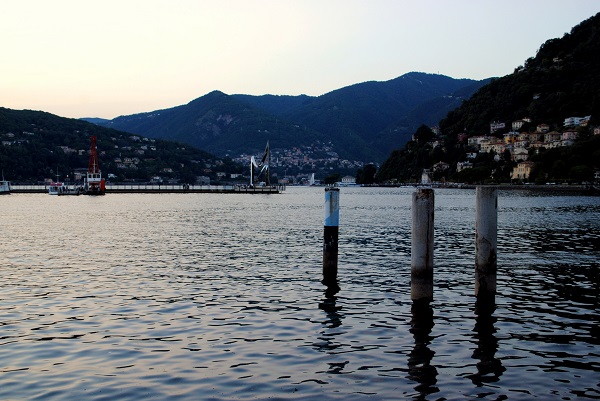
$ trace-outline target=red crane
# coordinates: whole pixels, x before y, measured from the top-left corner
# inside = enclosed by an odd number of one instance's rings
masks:
[[[90,156],[88,167],[88,173],[93,173],[91,174],[100,173],[99,165],[98,162],[97,149],[96,140],[96,136],[91,136],[90,139],[91,139]]]
[[[85,182],[85,193],[93,195],[100,195],[104,194],[105,190],[105,180],[101,176],[101,172],[99,166],[98,160],[96,140],[96,136],[91,136],[90,159],[89,158],[88,170]]]

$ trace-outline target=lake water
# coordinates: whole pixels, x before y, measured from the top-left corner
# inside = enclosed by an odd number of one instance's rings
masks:
[[[555,400],[600,399],[600,198],[519,191],[499,191],[498,292],[494,308],[475,304],[474,289],[475,190],[435,190],[435,297],[429,308],[412,307],[410,288],[411,188],[342,188],[340,196],[339,293],[326,297],[322,279],[323,188],[291,188],[279,195],[159,194],[111,194],[101,197],[55,197],[39,194],[16,194],[0,197],[1,230],[0,255],[0,400],[253,400],[257,399],[332,400],[466,400]]]

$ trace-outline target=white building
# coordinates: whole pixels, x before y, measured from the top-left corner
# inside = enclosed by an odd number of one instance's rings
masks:
[[[345,185],[352,184],[356,184],[356,180],[355,177],[349,176],[344,176],[343,178],[342,176],[341,183],[343,184],[347,184]]]
[[[463,161],[465,162],[458,162],[457,165],[457,172],[459,172],[465,169],[472,168],[473,168],[473,163],[468,161]]]
[[[583,117],[570,117],[565,119],[564,121],[564,125],[565,127],[574,126],[584,126],[588,124],[590,119],[591,119],[591,115]]]
[[[562,133],[562,140],[573,140],[577,139],[578,135],[578,132],[574,131],[567,131]]]
[[[505,123],[497,122],[492,122],[490,125],[490,133],[493,133],[501,129],[504,129],[506,125]]]
[[[525,123],[525,121],[523,120],[512,121],[512,130],[514,131],[518,131]]]
[[[514,148],[512,153],[513,159],[515,162],[527,161],[529,156],[529,150],[523,147],[517,147],[515,148]]]

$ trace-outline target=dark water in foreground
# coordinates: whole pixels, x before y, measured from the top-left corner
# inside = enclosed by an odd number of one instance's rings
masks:
[[[340,199],[340,293],[328,298],[320,282],[322,262],[323,188],[290,188],[281,195],[230,195],[194,194],[57,197],[17,194],[1,197],[2,237],[0,251],[0,400],[33,400],[241,400],[264,399],[326,400],[399,399],[428,400],[555,400],[600,399],[600,198],[517,192],[499,192],[499,290],[495,307],[476,307],[473,292],[475,196],[470,190],[436,190],[435,298],[430,308],[413,308],[409,288],[410,271],[411,189],[342,188]]]

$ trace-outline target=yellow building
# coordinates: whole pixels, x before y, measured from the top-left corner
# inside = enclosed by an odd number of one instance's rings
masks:
[[[532,169],[534,165],[534,163],[530,161],[525,161],[523,162],[518,163],[517,167],[513,168],[513,170],[511,178],[513,180],[528,180]]]

